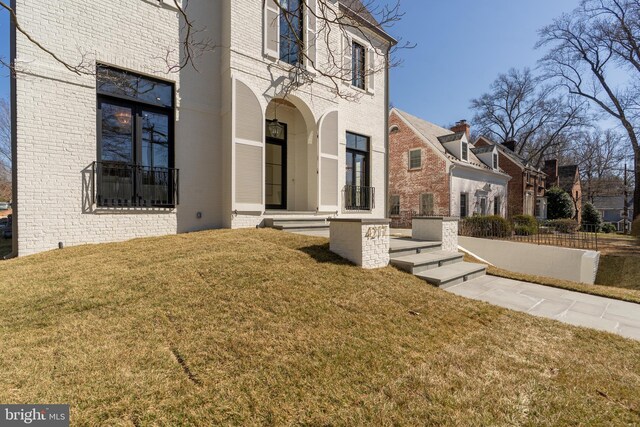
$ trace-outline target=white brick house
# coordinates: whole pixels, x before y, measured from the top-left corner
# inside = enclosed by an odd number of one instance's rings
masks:
[[[16,66],[16,77],[12,81],[12,100],[14,111],[14,255],[26,255],[65,246],[123,240],[216,228],[256,227],[287,212],[309,217],[385,217],[386,208],[386,178],[388,75],[383,57],[351,30],[332,32],[331,55],[339,55],[353,74],[341,90],[357,96],[355,100],[336,96],[331,80],[320,76],[306,58],[301,68],[316,75],[313,83],[300,86],[283,99],[282,85],[292,77],[290,63],[296,48],[282,43],[274,1],[236,0],[191,1],[187,12],[218,47],[197,60],[197,71],[188,66],[179,73],[166,73],[167,62],[180,62],[180,15],[170,0],[58,0],[53,7],[46,1],[13,0],[13,4],[22,27],[68,63],[75,63],[82,55],[96,75],[72,73],[17,32],[12,31],[12,57]],[[325,44],[313,42],[318,24],[309,12],[302,17],[306,54],[319,70],[326,66],[330,54]],[[379,49],[387,50],[395,41],[380,30],[369,35]],[[370,75],[353,66],[355,52],[368,69],[384,69]],[[349,13],[348,2],[330,1],[337,13]],[[111,78],[126,82],[126,90],[109,83]],[[306,0],[309,7],[317,7],[314,0]]]

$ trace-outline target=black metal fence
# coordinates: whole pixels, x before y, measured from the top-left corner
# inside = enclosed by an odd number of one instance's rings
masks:
[[[343,198],[345,202],[345,210],[350,211],[363,211],[375,209],[375,187],[358,186],[346,185],[343,190]]]
[[[100,207],[173,207],[179,203],[179,170],[171,168],[147,167],[136,165],[101,162],[94,162],[93,171],[95,178],[95,203]]]
[[[523,224],[516,221],[484,221],[472,218],[460,221],[459,228],[459,236],[511,241],[524,243],[581,249],[598,250],[600,227],[596,225],[586,224],[579,225],[575,222],[570,220],[550,221],[545,221]]]

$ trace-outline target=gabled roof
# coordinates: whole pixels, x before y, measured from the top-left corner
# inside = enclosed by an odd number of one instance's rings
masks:
[[[361,20],[365,25],[365,26],[386,39],[393,45],[397,45],[397,40],[387,33],[370,11],[361,0],[341,0],[339,6],[343,10],[347,12],[357,20]]]
[[[458,141],[465,137],[465,132],[456,133],[400,110],[394,107],[391,112],[395,112],[426,140],[451,163],[462,166],[485,171],[509,177],[503,170],[496,171],[481,161],[473,152],[473,150],[469,150],[469,161],[465,162],[454,155],[443,146],[443,141],[447,142]]]
[[[484,136],[480,136],[478,140],[482,139],[488,144],[495,146],[499,151],[501,153],[522,170],[527,170],[534,171],[541,174],[546,175],[542,170],[531,165],[521,156],[502,144],[497,143]]]

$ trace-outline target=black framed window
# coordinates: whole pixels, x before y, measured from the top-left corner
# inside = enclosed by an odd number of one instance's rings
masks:
[[[105,66],[98,66],[97,74],[98,156],[96,175],[97,181],[97,202],[99,206],[128,207],[170,207],[177,204],[177,172],[174,168],[174,86],[170,83]]]
[[[281,11],[280,16],[280,60],[292,65],[296,65],[302,62],[304,47],[304,12],[304,2],[300,0],[280,0]]]
[[[365,90],[366,64],[366,51],[364,46],[354,41],[352,45],[352,85],[356,87]]]
[[[409,153],[409,169],[417,169],[421,168],[421,149],[416,149],[414,150],[410,150]]]
[[[346,208],[350,210],[369,210],[373,208],[374,193],[373,189],[369,186],[370,180],[370,140],[368,137],[349,132],[347,132],[346,138],[347,142],[346,155],[346,183],[345,196]]]
[[[468,161],[468,151],[469,151],[467,142],[462,142],[462,154],[461,156],[463,161]]]
[[[494,215],[496,216],[500,216],[501,214],[501,198],[498,196],[497,195],[494,199]]]
[[[460,218],[464,218],[468,216],[468,195],[465,193],[461,193],[460,196]]]
[[[493,169],[498,169],[498,154],[494,153],[493,156]]]

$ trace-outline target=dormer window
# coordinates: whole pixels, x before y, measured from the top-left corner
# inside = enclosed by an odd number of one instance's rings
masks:
[[[493,169],[496,170],[498,169],[498,155],[499,154],[495,153],[493,155]]]
[[[468,153],[469,149],[468,144],[469,146],[468,142],[464,142],[463,140],[462,144],[462,148],[461,157],[463,161],[468,161],[469,156]]]

